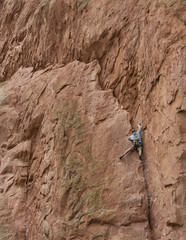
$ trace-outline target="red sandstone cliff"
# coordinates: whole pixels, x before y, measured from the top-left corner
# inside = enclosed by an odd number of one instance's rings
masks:
[[[186,236],[186,149],[185,54],[185,44],[186,4],[185,0],[144,1],[116,0],[103,1],[93,0],[21,0],[17,1],[7,0],[0,0],[0,157],[0,240],[40,240],[44,239],[63,240],[134,240],[184,240]],[[129,153],[121,162],[118,158],[130,144],[127,139],[131,129],[136,128],[139,120],[143,123],[143,164],[138,161],[137,152]]]

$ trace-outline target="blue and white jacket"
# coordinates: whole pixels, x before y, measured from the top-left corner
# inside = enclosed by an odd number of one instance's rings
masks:
[[[142,126],[140,125],[138,125],[138,131],[133,133],[132,135],[128,137],[128,140],[133,141],[134,144],[137,140],[137,142],[141,142],[141,132]]]

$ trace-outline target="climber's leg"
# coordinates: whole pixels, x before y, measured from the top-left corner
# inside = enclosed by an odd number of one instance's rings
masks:
[[[120,156],[120,160],[121,159],[130,151],[134,150],[135,148],[135,144],[133,144],[130,148],[126,150],[122,156]]]
[[[137,149],[140,161],[142,161],[141,157],[142,153],[142,147],[140,147],[142,146],[138,147],[138,149]]]

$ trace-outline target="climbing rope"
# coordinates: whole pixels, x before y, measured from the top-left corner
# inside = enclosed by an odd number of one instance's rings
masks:
[[[143,168],[143,175],[145,183],[146,196],[147,202],[147,208],[145,212],[145,219],[144,236],[144,240],[148,240],[148,233],[147,228],[149,227],[151,238],[149,239],[153,240],[153,235],[151,222],[150,209],[151,207],[150,198],[148,184],[147,175],[146,168],[147,164],[143,161],[142,160]]]

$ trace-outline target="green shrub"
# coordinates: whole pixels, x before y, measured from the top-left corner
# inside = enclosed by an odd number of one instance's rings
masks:
[[[49,5],[49,4],[51,0],[43,0],[39,3],[39,7],[42,8],[48,5]]]
[[[107,233],[107,231],[97,231],[91,234],[91,240],[94,240],[100,237],[106,237]]]
[[[61,173],[62,173],[60,189],[61,194],[60,197],[63,207],[67,209],[68,214],[62,223],[61,232],[68,234],[73,234],[85,228],[89,224],[94,221],[103,222],[107,219],[111,211],[106,209],[104,203],[104,191],[109,188],[107,187],[104,175],[98,181],[96,177],[105,171],[106,163],[106,159],[98,160],[96,156],[92,156],[91,147],[88,134],[84,123],[78,112],[77,103],[73,101],[66,101],[63,105],[60,110],[55,113],[58,119],[58,130],[59,138],[62,139],[62,147],[60,159]],[[64,138],[66,142],[64,144]]]
[[[85,8],[90,0],[76,0],[76,3],[75,4],[77,9],[81,10]]]
[[[48,228],[44,227],[43,232],[46,237],[49,238],[50,230]]]

